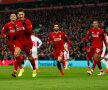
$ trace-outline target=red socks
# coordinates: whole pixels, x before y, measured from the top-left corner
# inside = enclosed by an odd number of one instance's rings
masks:
[[[103,72],[102,65],[101,67],[101,62],[99,61],[94,60],[93,65],[91,71],[92,73],[95,68],[97,64],[98,65],[98,69],[99,68],[101,72]]]
[[[99,61],[97,61],[98,68],[99,68],[101,72],[103,72],[102,65],[101,67],[101,62]]]
[[[36,70],[35,61],[33,58],[31,61],[30,59],[31,64],[33,68],[33,70]]]
[[[61,73],[62,69],[61,66],[59,62],[57,62],[57,66]]]
[[[16,57],[17,62],[18,60],[18,65],[20,68],[21,70],[22,68],[22,56],[17,56],[19,57]]]
[[[19,61],[15,60],[14,69],[14,74],[18,73],[17,72],[18,66],[18,62]]]

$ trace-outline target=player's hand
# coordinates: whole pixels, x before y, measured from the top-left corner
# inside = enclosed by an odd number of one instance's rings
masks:
[[[5,36],[8,40],[10,37],[10,35],[5,35]]]
[[[22,23],[22,26],[26,27],[27,25],[25,21]]]
[[[49,42],[46,43],[49,44]]]

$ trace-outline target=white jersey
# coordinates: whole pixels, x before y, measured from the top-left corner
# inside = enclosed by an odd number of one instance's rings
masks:
[[[32,52],[32,54],[33,58],[37,58],[38,57],[37,54],[37,48],[40,48],[41,44],[42,46],[42,41],[38,38],[33,35],[31,35],[31,39],[33,43]],[[39,46],[38,44],[39,42]]]
[[[102,57],[108,58],[108,54],[106,55],[105,56],[106,51],[106,47],[104,41],[103,44],[103,48],[101,56]],[[108,36],[106,35],[105,34],[106,40],[107,44],[108,42]]]
[[[64,53],[64,59],[69,59],[69,55],[68,44],[66,42],[64,45],[64,50],[65,48]]]

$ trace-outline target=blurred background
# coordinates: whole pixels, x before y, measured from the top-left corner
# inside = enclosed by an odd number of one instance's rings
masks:
[[[89,28],[92,27],[92,21],[95,19],[99,21],[100,25],[100,27],[104,29],[106,21],[108,20],[108,0],[0,0],[0,32],[5,24],[9,21],[9,17],[11,13],[16,13],[16,9],[19,8],[24,8],[26,17],[27,18],[31,21],[33,26],[33,30],[35,31],[35,35],[41,39],[43,43],[43,45],[38,50],[39,60],[54,60],[53,53],[52,54],[53,46],[51,42],[51,44],[47,46],[46,43],[49,33],[50,33],[54,30],[52,30],[53,25],[57,23],[60,26],[61,30],[61,31],[65,32],[68,37],[69,37],[70,43],[70,60],[85,60],[86,58],[84,47],[85,49],[85,47],[90,45],[90,39],[86,40],[86,41],[82,47],[82,49],[77,46],[78,42],[80,42],[82,38],[86,35]],[[13,60],[13,58],[10,51],[9,50],[6,37],[5,39],[3,39],[0,34],[0,60]],[[22,52],[22,54],[25,58],[26,57],[24,52]]]

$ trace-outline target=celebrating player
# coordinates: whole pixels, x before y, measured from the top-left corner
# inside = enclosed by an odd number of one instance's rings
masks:
[[[15,58],[19,58],[21,51],[24,50],[26,52],[27,56],[31,63],[33,67],[33,70],[32,77],[36,77],[37,72],[36,74],[36,72],[35,61],[33,57],[32,56],[32,48],[33,44],[31,39],[32,29],[32,25],[30,21],[24,17],[25,15],[24,10],[21,8],[20,7],[17,11],[17,15],[18,19],[15,23],[16,35],[16,40],[15,49],[14,56]],[[21,77],[24,71],[24,69],[20,69],[20,74],[19,72],[18,76]]]
[[[86,38],[85,36],[82,40],[83,43],[90,35],[92,38],[92,46],[91,50],[94,61],[91,71],[87,71],[90,76],[92,74],[94,69],[95,69],[97,63],[99,70],[100,68],[100,73],[97,75],[103,75],[104,74],[103,70],[101,66],[100,57],[102,49],[102,41],[104,40],[105,45],[107,46],[106,40],[105,39],[104,32],[101,28],[100,29],[98,25],[99,25],[98,21],[93,21],[93,28],[89,29],[88,34],[87,33]]]
[[[64,45],[64,58],[66,63],[65,64],[65,69],[68,69],[68,65],[69,55],[68,45],[67,41]]]
[[[2,37],[8,37],[8,42],[9,48],[13,56],[14,56],[14,52],[15,40],[15,28],[14,24],[17,18],[15,14],[13,12],[10,16],[10,22],[6,23],[3,28],[1,33]],[[20,60],[16,58],[15,59],[14,72],[14,77],[16,77],[16,74],[17,72],[18,67],[19,65],[21,70],[22,68],[22,63],[21,65],[22,59],[21,55],[20,57],[19,55]],[[7,35],[5,34],[7,31]],[[12,75],[13,75],[13,74],[12,73]]]
[[[37,36],[36,38],[34,31],[31,36],[31,37],[33,44],[32,51],[32,55],[35,60],[36,70],[36,72],[40,72],[40,70],[38,70],[38,53],[37,49],[40,48],[41,44],[42,46],[42,42]],[[29,60],[27,60],[24,65],[24,67],[27,65],[28,61]],[[31,69],[32,67],[30,63]],[[39,44],[39,45],[38,46],[38,44]]]
[[[66,36],[64,32],[59,31],[59,26],[58,25],[54,25],[54,29],[53,27],[54,31],[54,32],[50,34],[48,39],[47,44],[49,44],[52,39],[53,43],[53,47],[54,45],[53,50],[54,57],[57,62],[57,66],[60,71],[60,76],[64,75],[64,73],[61,67],[60,63],[64,63],[62,64],[65,65],[64,61],[65,62],[63,59],[64,49],[63,38],[65,37],[67,41],[68,45],[68,50],[69,48],[69,40],[67,36]]]

